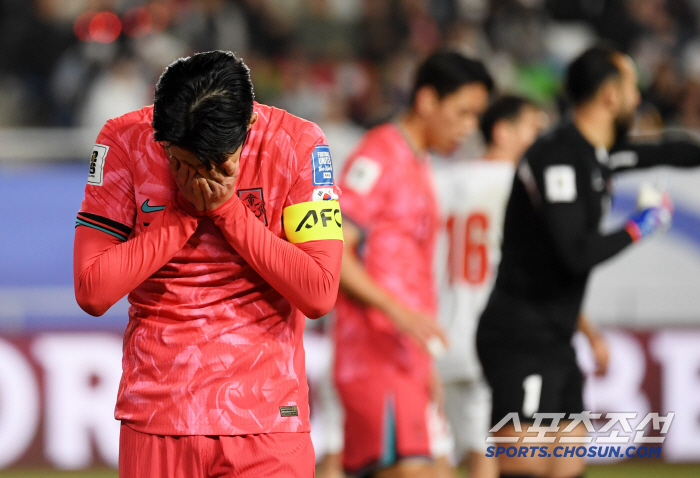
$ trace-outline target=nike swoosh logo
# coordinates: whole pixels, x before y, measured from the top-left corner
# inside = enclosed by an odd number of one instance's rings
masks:
[[[149,199],[146,199],[143,204],[142,203],[141,210],[145,213],[149,213],[164,210],[166,206],[149,206]]]

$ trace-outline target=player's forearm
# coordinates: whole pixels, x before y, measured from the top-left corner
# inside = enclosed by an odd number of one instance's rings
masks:
[[[395,305],[395,301],[392,296],[381,287],[368,273],[352,249],[346,245],[346,249],[343,255],[343,259],[340,277],[340,289],[346,294],[367,307],[374,307],[390,316]]]
[[[558,248],[565,265],[573,272],[579,274],[583,274],[587,273],[595,266],[616,255],[633,242],[629,233],[624,229],[611,234],[605,235],[597,233],[587,234],[577,240],[560,243]]]
[[[271,233],[235,196],[224,205],[212,212],[211,216],[229,243],[261,277],[309,318],[317,318],[329,312],[335,304],[339,283],[343,244],[340,240],[320,240],[293,244]]]
[[[82,309],[91,315],[99,316],[105,313],[111,306],[162,267],[184,246],[197,228],[198,219],[188,214],[173,203],[167,207],[160,216],[153,220],[144,232],[138,236],[121,243],[112,236],[88,227],[80,226],[76,228],[74,247],[74,284],[76,299]]]
[[[579,315],[578,322],[578,330],[582,332],[587,338],[591,342],[600,337],[600,333],[586,317],[583,313]]]
[[[587,216],[588,212],[585,203],[581,198],[577,198],[575,202],[553,204],[543,210],[544,217],[552,241],[565,267],[575,274],[586,274],[595,266],[614,256],[633,242],[629,233],[624,229],[613,233],[604,235],[597,230],[591,230]]]
[[[626,230],[622,230],[609,234],[605,235],[597,233],[590,234],[579,243],[580,248],[575,248],[572,255],[575,263],[578,263],[579,270],[590,270],[595,266],[613,257],[633,243],[632,238]]]

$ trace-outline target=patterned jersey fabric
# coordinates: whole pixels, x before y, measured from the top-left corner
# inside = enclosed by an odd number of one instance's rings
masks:
[[[304,318],[292,304],[273,288],[233,249],[212,219],[204,217],[184,247],[168,263],[129,293],[129,321],[124,338],[123,372],[114,416],[140,432],[168,435],[232,435],[309,430],[307,392],[302,341]],[[153,106],[108,121],[99,135],[77,224],[95,228],[126,241],[143,233],[162,210],[175,199],[177,189],[168,169],[168,160],[162,146],[154,141],[152,127]],[[322,132],[315,124],[300,119],[283,111],[256,103],[254,110],[259,116],[249,133],[242,151],[236,195],[274,235],[285,238],[282,215],[283,208],[327,195],[337,198],[341,191],[334,186],[329,150]]]

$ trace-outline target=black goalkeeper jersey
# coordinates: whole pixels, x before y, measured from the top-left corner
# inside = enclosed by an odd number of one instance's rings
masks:
[[[604,148],[596,150],[580,133],[571,121],[562,122],[535,142],[520,161],[506,212],[502,248],[502,256],[494,289],[479,324],[478,340],[508,344],[568,342],[575,330],[588,278],[593,267],[618,253],[632,242],[630,235],[623,229],[607,234],[600,232],[601,221],[611,201],[611,176],[622,170],[663,164],[689,166],[700,165],[700,147],[688,141],[663,142],[658,144],[625,144],[617,146],[610,155]]]

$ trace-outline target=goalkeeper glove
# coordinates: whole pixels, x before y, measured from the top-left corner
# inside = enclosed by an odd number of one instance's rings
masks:
[[[632,238],[635,241],[648,236],[658,231],[666,231],[670,226],[673,213],[673,206],[671,201],[668,196],[664,193],[660,206],[650,207],[635,213],[628,220],[625,228]]]

